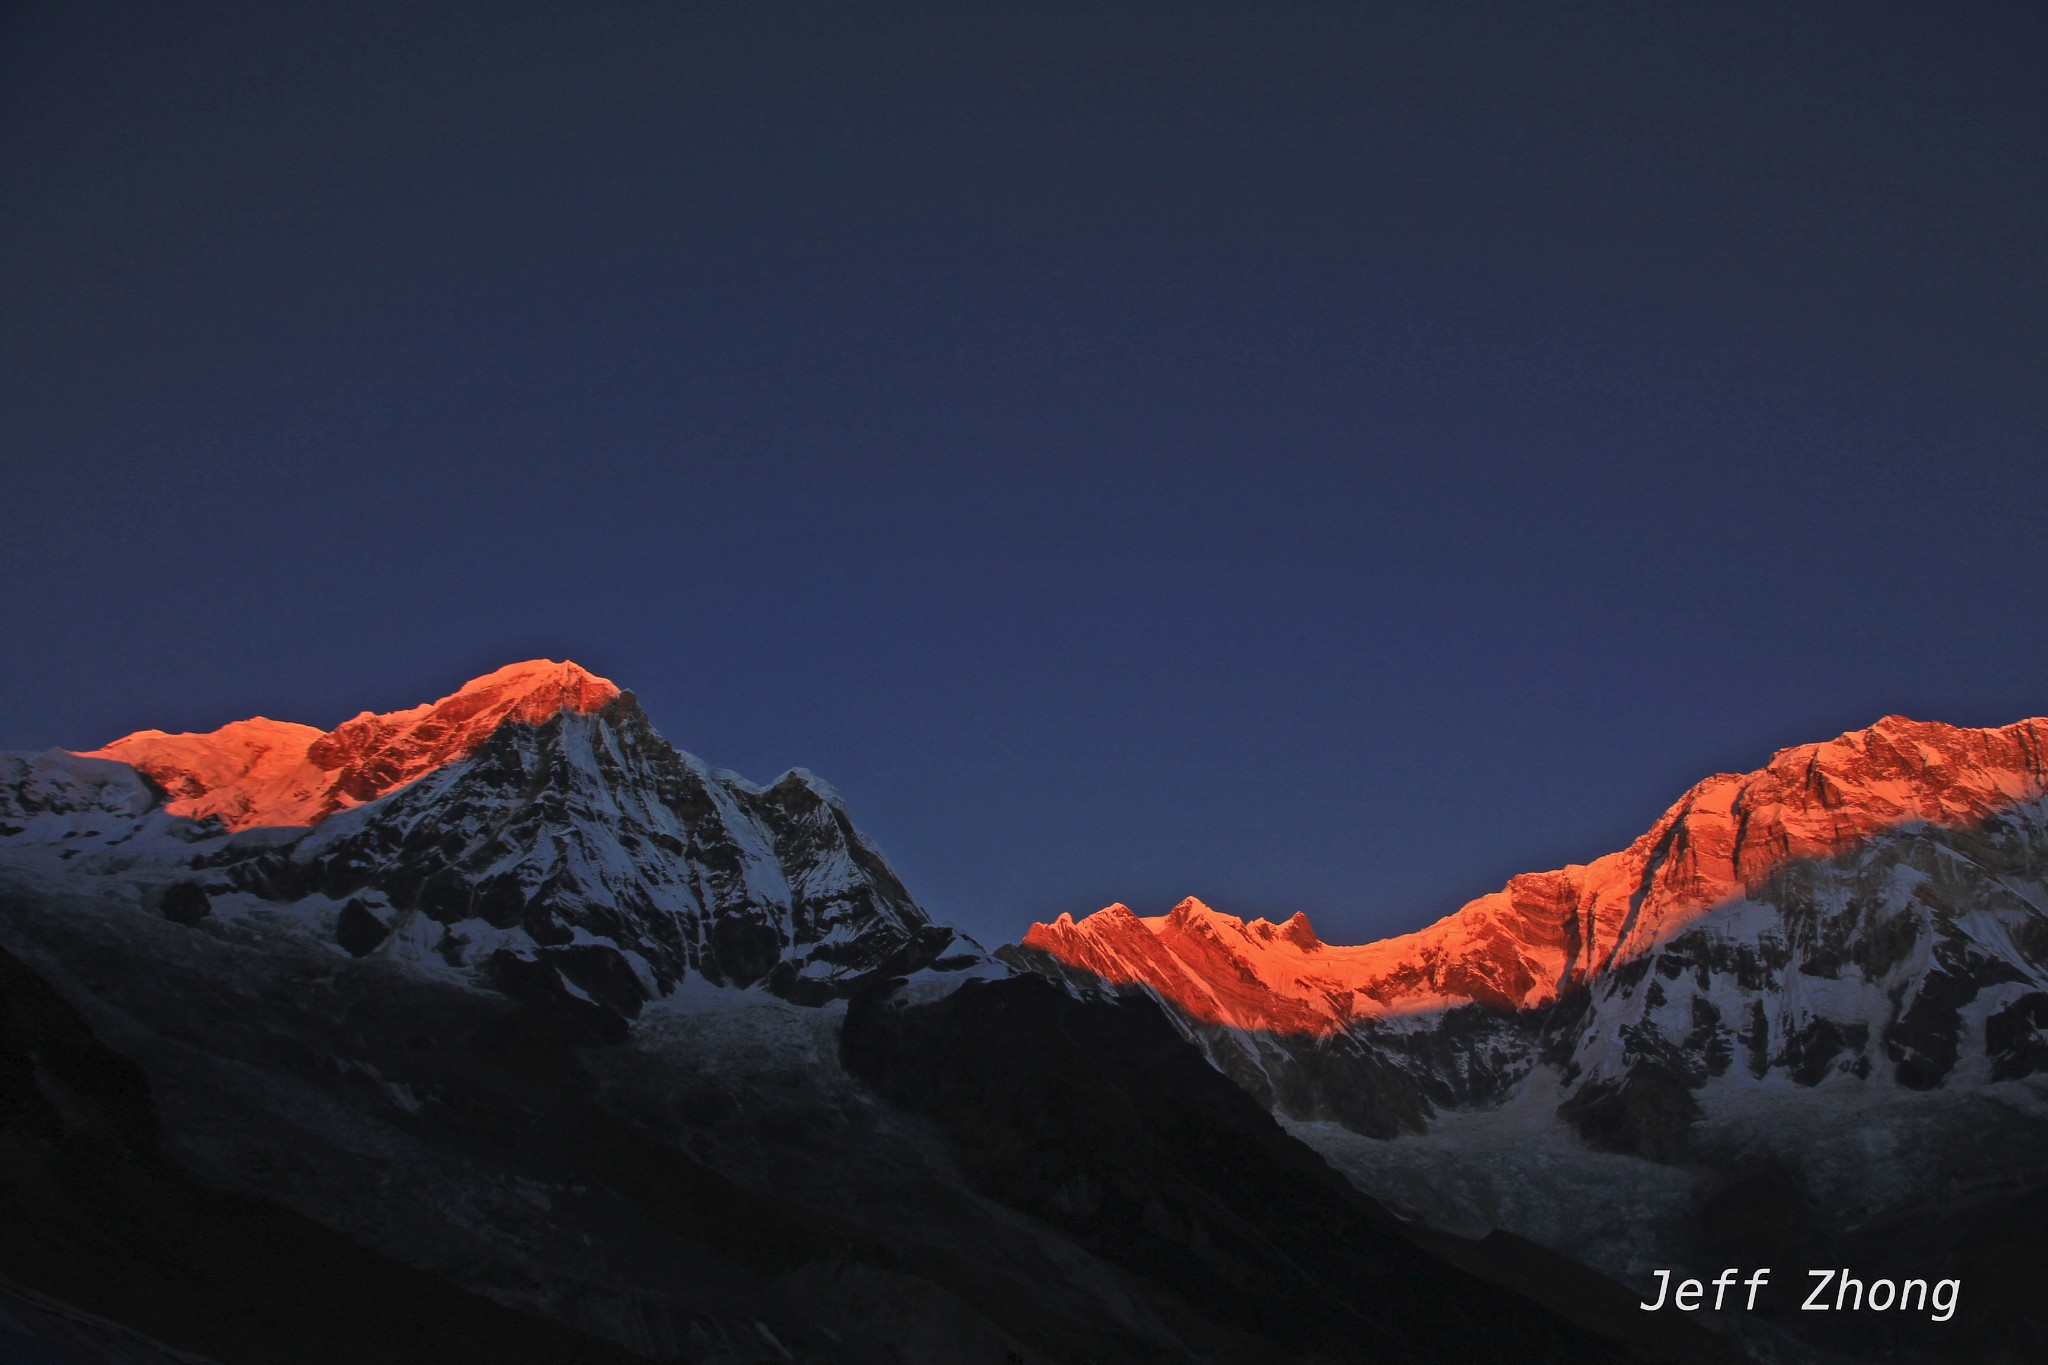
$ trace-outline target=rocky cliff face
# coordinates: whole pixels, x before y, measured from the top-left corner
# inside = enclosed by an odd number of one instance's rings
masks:
[[[67,877],[142,876],[172,915],[286,913],[357,956],[375,953],[469,973],[600,1029],[693,981],[731,987],[761,986],[800,1003],[832,999],[873,975],[970,966],[984,959],[975,945],[930,922],[826,785],[799,769],[763,789],[677,751],[658,735],[631,695],[573,665],[540,661],[503,668],[434,703],[388,715],[364,714],[330,732],[256,719],[203,735],[134,734],[89,754],[6,755],[0,765],[0,831],[22,863],[66,863]]]

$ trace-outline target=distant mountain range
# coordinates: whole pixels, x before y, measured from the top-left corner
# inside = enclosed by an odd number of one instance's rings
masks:
[[[2048,1208],[2048,721],[1974,731],[1896,718],[1699,784],[1629,848],[1584,866],[1522,876],[1420,932],[1360,947],[1322,943],[1306,917],[1246,923],[1191,899],[1154,918],[1120,906],[1041,924],[993,956],[921,909],[826,784],[800,769],[760,787],[670,747],[627,692],[571,663],[511,664],[427,705],[319,728],[257,718],[201,735],[142,731],[87,753],[0,754],[0,1179],[20,1216],[0,1219],[0,1270],[38,1300],[219,1361],[419,1359],[956,1360],[1645,1360],[2030,1359],[2048,1324],[2011,1271],[2048,1259],[2027,1219]],[[1799,1262],[1966,1276],[1956,1321],[1814,1319],[1785,1304],[1692,1320],[1635,1309],[1653,1271]],[[464,1328],[429,1333],[416,1306],[440,1294]],[[237,1296],[282,1293],[286,1276],[298,1307],[251,1315]],[[265,1265],[252,1243],[299,1248]]]

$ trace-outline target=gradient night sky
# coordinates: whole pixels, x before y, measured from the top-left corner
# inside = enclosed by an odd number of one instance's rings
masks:
[[[1150,914],[1191,892],[1242,915],[1307,912],[1332,939],[1414,928],[1507,877],[1619,848],[1694,779],[1897,712],[1976,725],[2048,710],[2048,10],[2039,4],[1206,6],[304,5],[64,4],[0,9],[1,748],[90,747],[134,728],[201,729],[257,712],[320,724],[421,701],[514,658],[569,656],[635,690],[671,741],[759,780],[799,763],[832,780],[932,911],[992,941],[1119,897]]]

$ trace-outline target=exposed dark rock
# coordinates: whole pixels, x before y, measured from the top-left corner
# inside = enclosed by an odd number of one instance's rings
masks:
[[[1734,1053],[1732,1035],[1722,1026],[1720,1011],[1706,996],[1695,995],[1691,1005],[1692,1027],[1682,1045],[1689,1059],[1693,1061],[1701,1080],[1723,1074],[1732,1062]]]
[[[1749,1072],[1752,1077],[1761,1079],[1769,1068],[1771,1056],[1771,1032],[1769,1018],[1763,1001],[1759,999],[1751,1002],[1749,1028],[1740,1040],[1745,1047]]]
[[[451,868],[444,868],[423,879],[414,895],[414,907],[427,917],[449,924],[472,916],[475,891],[473,884]]]
[[[1995,1080],[2015,1079],[2048,1069],[2048,993],[2036,991],[2022,996],[1988,1018],[1985,1027],[1986,1051],[1993,1061],[1992,1075]]]
[[[1788,1034],[1775,1061],[1784,1067],[1796,1083],[1805,1086],[1817,1085],[1836,1069],[1837,1060],[1846,1055],[1860,1055],[1868,1042],[1868,1026],[1863,1024],[1843,1024],[1824,1017],[1813,1017],[1802,1027]]]
[[[1909,1005],[1895,1015],[1884,1031],[1884,1043],[1899,1082],[1913,1089],[1926,1090],[1939,1086],[1958,1060],[1961,1027],[1960,1008],[1975,998],[1980,986],[1968,974],[1936,969],[1921,979]]]
[[[292,861],[286,853],[267,848],[231,844],[194,860],[194,866],[218,870],[235,890],[271,900],[288,901],[308,894],[309,888],[301,868]]]
[[[627,1035],[627,1019],[618,1011],[569,986],[557,962],[546,956],[531,957],[503,949],[493,952],[485,964],[486,976],[493,986],[527,1006],[508,1023],[511,1032],[526,1041],[553,1046],[620,1043]]]
[[[717,920],[711,927],[706,956],[707,963],[715,964],[718,979],[740,987],[749,986],[765,978],[781,960],[783,943],[777,928],[764,918],[750,918],[743,911],[735,910]]]
[[[212,913],[211,899],[199,883],[187,880],[175,883],[164,891],[159,910],[165,918],[184,925],[196,925]]]
[[[540,956],[557,967],[564,978],[599,1004],[627,1019],[637,1018],[646,999],[646,993],[638,977],[622,953],[605,944],[571,944],[541,948]]]
[[[1637,1155],[1665,1162],[1681,1159],[1688,1150],[1691,1126],[1699,1119],[1700,1107],[1686,1078],[1656,1061],[1642,1060],[1631,1067],[1622,1081],[1595,1080],[1586,1082],[1557,1109],[1588,1144],[1602,1150]]]
[[[353,956],[362,957],[373,951],[389,937],[391,928],[360,899],[351,897],[344,905],[336,919],[336,941]]]
[[[1875,982],[1887,976],[1902,964],[1918,943],[1921,933],[1920,919],[1910,908],[1880,919],[1873,914],[1871,920],[1850,945],[1850,959],[1859,966],[1866,981]]]

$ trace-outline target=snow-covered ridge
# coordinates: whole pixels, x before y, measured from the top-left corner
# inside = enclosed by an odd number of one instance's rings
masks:
[[[1242,921],[1189,898],[1166,916],[1141,918],[1119,903],[1084,918],[1033,924],[1022,943],[1114,983],[1143,984],[1202,1022],[1278,1032],[1330,1033],[1359,1020],[1439,1010],[1473,1002],[1507,1010],[1537,1007],[1646,953],[1791,863],[1837,856],[1887,831],[1922,825],[1965,830],[2048,791],[2048,720],[2033,719],[1996,729],[1967,729],[1891,716],[1830,741],[1781,750],[1755,773],[1715,775],[1694,786],[1630,847],[1587,864],[1520,876],[1419,932],[1364,945],[1322,944],[1299,914],[1285,926]]]

